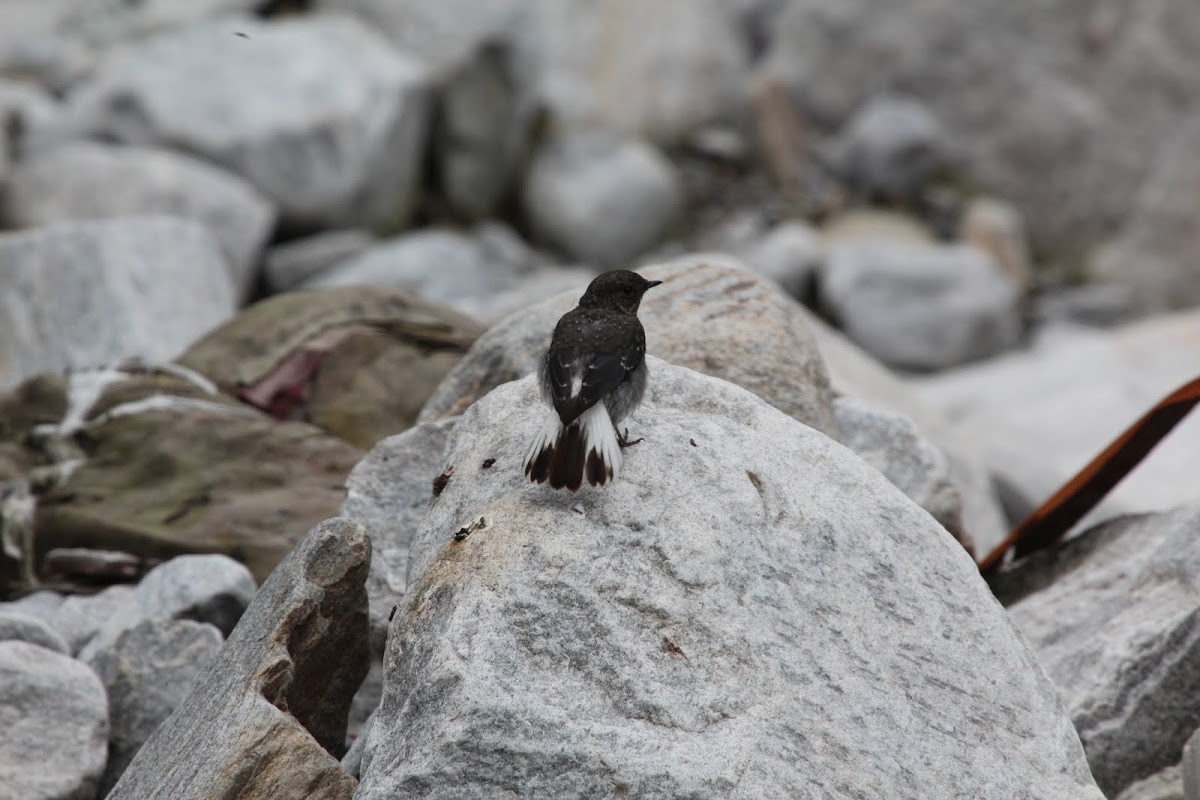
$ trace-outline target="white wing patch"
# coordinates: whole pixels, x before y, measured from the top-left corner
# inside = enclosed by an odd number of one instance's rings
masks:
[[[579,396],[583,385],[583,374],[578,361],[573,367],[571,378],[570,398],[573,399]]]

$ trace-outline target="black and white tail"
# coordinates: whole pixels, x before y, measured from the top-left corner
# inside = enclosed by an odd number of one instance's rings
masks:
[[[550,411],[546,424],[534,440],[526,456],[524,470],[531,481],[538,483],[548,482],[555,489],[566,488],[572,491],[579,490],[585,477],[590,485],[599,486],[616,478],[622,466],[622,454],[617,433],[604,403],[600,401],[565,427],[554,410]]]

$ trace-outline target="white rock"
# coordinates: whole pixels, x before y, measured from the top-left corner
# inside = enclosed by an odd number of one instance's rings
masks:
[[[554,139],[540,148],[529,168],[524,189],[524,206],[535,232],[566,252],[572,258],[598,268],[622,267],[660,241],[683,208],[682,184],[672,164],[649,144],[635,140],[616,140],[601,134],[578,134]]]
[[[103,683],[89,667],[60,653],[23,641],[1,641],[0,646],[0,729],[4,732],[0,739],[0,797],[28,800],[88,800],[95,797],[107,755],[108,711]]]
[[[389,631],[383,702],[367,739],[358,799],[419,797],[758,797],[849,796],[1100,799],[1057,695],[960,546],[925,513],[856,456],[735,386],[651,359],[648,399],[630,422],[647,441],[628,451],[620,480],[600,491],[562,494],[528,483],[515,463],[453,479],[427,513],[412,551],[409,589]],[[520,451],[540,423],[533,377],[499,387],[469,410],[451,434],[445,463],[467,466]],[[482,517],[487,522],[460,542],[451,534]]]
[[[940,369],[995,354],[1015,345],[1020,334],[1017,291],[986,254],[967,246],[928,246],[884,239],[837,242],[831,247],[821,285],[821,299],[849,337],[887,364],[914,369]]]
[[[235,294],[224,258],[211,234],[198,223],[170,217],[137,217],[102,221],[65,223],[0,236],[0,358],[0,388],[12,386],[24,378],[40,372],[94,366],[134,355],[157,361],[173,358],[198,336],[230,317],[235,309]]]
[[[243,299],[249,294],[256,277],[258,256],[274,225],[275,209],[259,192],[238,177],[186,156],[158,150],[109,146],[77,141],[27,159],[12,171],[3,193],[3,220],[9,227],[26,228],[67,221],[159,214],[169,214],[203,223],[220,243],[229,265],[231,279]]]
[[[1002,474],[1036,504],[1046,499],[1159,400],[1195,376],[1200,358],[1200,313],[1192,310],[1105,331],[1058,328],[1044,333],[1029,350],[910,383],[922,398],[972,435],[993,471]],[[1200,417],[1194,415],[1183,420],[1085,521],[1096,521],[1120,512],[1160,510],[1197,499],[1195,476],[1200,460]]]
[[[1200,725],[1200,706],[1194,701],[1200,685],[1200,551],[1195,535],[1200,523],[1200,507],[1194,503],[1167,513],[1119,518],[1089,531],[1049,553],[1034,556],[1035,584],[1050,584],[1009,606],[1010,616],[1038,653],[1038,659],[1056,685],[1078,730],[1098,785],[1112,798],[1129,784],[1177,762],[1185,742]]]
[[[406,221],[416,199],[421,157],[427,133],[429,76],[426,69],[350,18],[322,16],[270,22],[231,18],[161,34],[106,59],[95,76],[70,96],[76,126],[88,134],[108,136],[130,144],[167,145],[210,159],[248,180],[279,206],[284,225],[300,229],[340,226],[400,226]]]

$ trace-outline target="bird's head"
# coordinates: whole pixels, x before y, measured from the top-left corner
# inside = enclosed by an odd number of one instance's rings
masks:
[[[648,281],[638,274],[628,270],[613,270],[599,275],[591,282],[579,302],[580,307],[606,308],[618,310],[635,315],[643,295],[647,290],[662,283],[662,281]]]

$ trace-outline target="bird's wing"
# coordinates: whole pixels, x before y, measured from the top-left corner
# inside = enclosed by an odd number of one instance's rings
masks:
[[[599,402],[623,380],[627,371],[623,363],[623,353],[598,353],[581,351],[575,348],[561,347],[547,354],[547,375],[552,403],[564,424],[569,424],[594,405]]]

